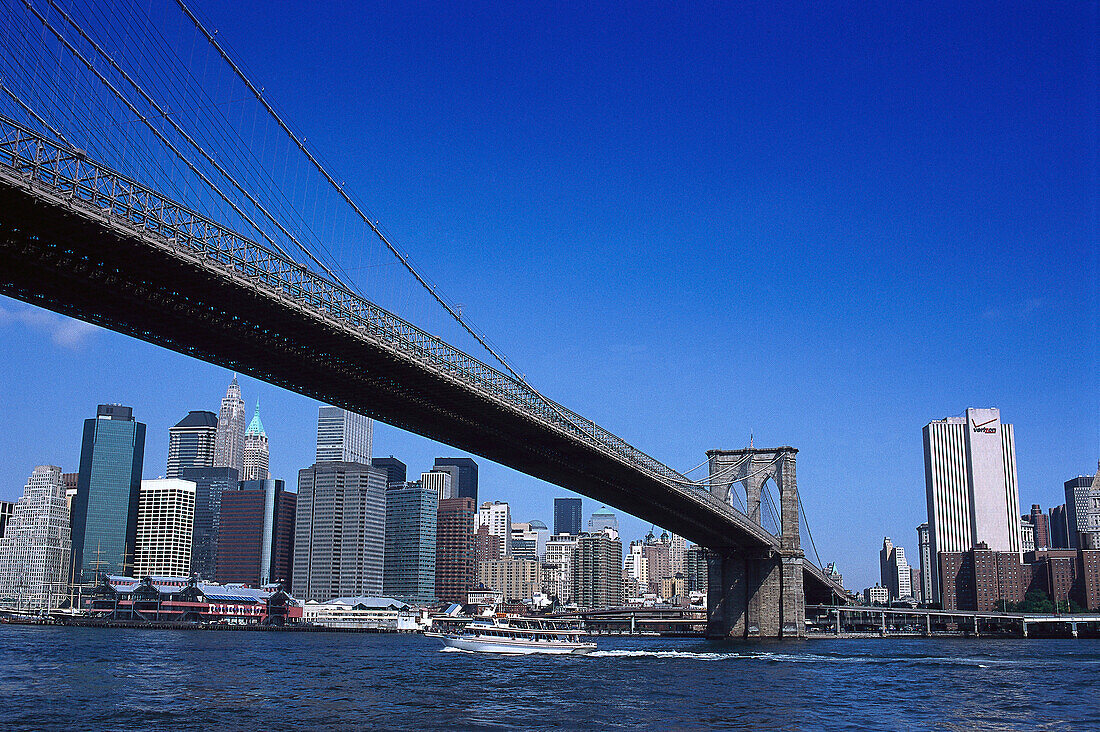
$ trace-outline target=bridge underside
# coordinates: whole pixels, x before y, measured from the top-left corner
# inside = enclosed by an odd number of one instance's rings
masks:
[[[257,287],[242,286],[241,280],[200,261],[167,256],[144,240],[113,228],[95,216],[0,180],[0,293],[262,379],[327,403],[337,405],[486,458],[595,499],[666,528],[704,546],[762,548],[759,538],[748,535],[733,521],[716,520],[714,513],[689,506],[658,480],[634,470],[594,448],[588,448],[438,373],[434,374],[369,341],[332,326],[295,303]]]

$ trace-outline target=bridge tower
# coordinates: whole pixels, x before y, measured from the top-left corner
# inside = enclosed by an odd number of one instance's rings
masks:
[[[795,448],[785,446],[777,448],[754,448],[708,451],[711,493],[731,506],[734,484],[742,483],[746,494],[746,513],[752,522],[762,526],[761,500],[765,483],[770,478],[779,489],[779,548],[760,548],[734,545],[708,548],[708,637],[774,638],[803,637],[805,633],[805,601],[803,583],[804,554],[800,547],[800,539]]]

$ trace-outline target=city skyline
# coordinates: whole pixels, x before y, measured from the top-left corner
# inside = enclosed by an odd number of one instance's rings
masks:
[[[480,19],[455,8],[434,18],[407,17],[401,8],[316,8],[314,12],[278,14],[210,9],[211,19],[286,112],[380,216],[397,240],[542,391],[675,468],[688,469],[709,449],[788,444],[799,448],[799,490],[824,561],[837,561],[850,587],[873,585],[880,537],[893,535],[913,554],[913,527],[924,521],[920,427],[968,407],[997,406],[1015,427],[1021,504],[1057,505],[1064,480],[1092,471],[1098,451],[1097,250],[1088,201],[1094,201],[1095,129],[1080,110],[1095,107],[1085,35],[1091,26],[1070,10],[1041,19],[1050,34],[1032,37],[1036,16],[937,7],[850,10],[850,24],[812,13],[801,25],[784,16],[742,18],[727,10],[708,24],[671,9],[637,24],[621,10],[547,19],[545,9],[521,9],[483,36]],[[150,429],[144,478],[159,478],[168,428],[194,409],[216,411],[230,372],[2,298],[0,332],[3,403],[42,405],[0,438],[0,498],[14,499],[35,464],[75,470],[77,425],[100,402],[130,403]],[[312,444],[310,401],[241,376],[246,402],[263,401],[274,476],[290,481],[310,460],[299,447]],[[508,500],[520,520],[552,517],[552,499],[567,493],[481,460],[483,499]],[[453,450],[378,424],[375,454],[400,456],[417,473]],[[621,516],[625,536],[642,536],[650,527]],[[533,27],[572,30],[530,38]],[[375,18],[369,29],[356,21],[360,12]],[[902,34],[875,35],[885,23]],[[531,54],[512,38],[530,39]]]

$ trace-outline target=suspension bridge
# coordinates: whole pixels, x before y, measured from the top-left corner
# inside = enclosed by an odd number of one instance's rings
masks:
[[[235,84],[222,94],[243,96],[282,146],[280,153],[313,178],[307,187],[272,178],[273,161],[254,154],[240,124],[211,104],[208,91],[176,55],[151,61],[125,54],[128,36],[85,6],[23,0],[5,7],[0,108],[0,293],[244,373],[475,454],[628,512],[709,548],[710,632],[714,635],[778,637],[805,635],[805,602],[824,603],[843,596],[843,589],[803,554],[794,448],[710,451],[708,477],[693,481],[591,421],[539,393],[419,270],[337,179],[189,7],[175,2],[176,36],[188,27],[196,43]],[[456,332],[499,364],[499,369],[390,311],[349,274],[338,241],[362,242],[365,236],[405,271]],[[135,12],[132,22],[156,24],[153,16]],[[335,210],[345,226],[325,228]]]

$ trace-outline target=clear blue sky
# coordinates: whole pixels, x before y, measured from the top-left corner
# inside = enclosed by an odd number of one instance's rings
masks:
[[[1100,448],[1097,3],[921,3],[870,6],[778,4],[527,4],[503,9],[483,4],[238,3],[229,8],[205,2],[196,6],[277,103],[418,262],[542,391],[680,470],[697,465],[707,449],[779,444],[799,447],[799,484],[822,559],[838,561],[850,588],[877,581],[877,549],[886,534],[915,554],[915,527],[925,516],[921,427],[971,406],[998,406],[1016,429],[1021,505],[1062,503],[1062,481],[1095,468]],[[191,409],[217,409],[229,372],[0,298],[0,397],[7,419],[0,433],[0,498],[15,498],[36,463],[77,469],[81,423],[101,401],[128,403],[149,427],[145,476],[163,473],[168,427]],[[312,459],[316,403],[246,377],[241,384],[250,411],[259,397],[276,476],[291,482]],[[483,461],[481,497],[510,501],[515,519],[551,519],[556,488]],[[450,448],[379,425],[375,453],[400,457],[417,473]],[[624,520],[626,539],[644,534],[649,525]]]

